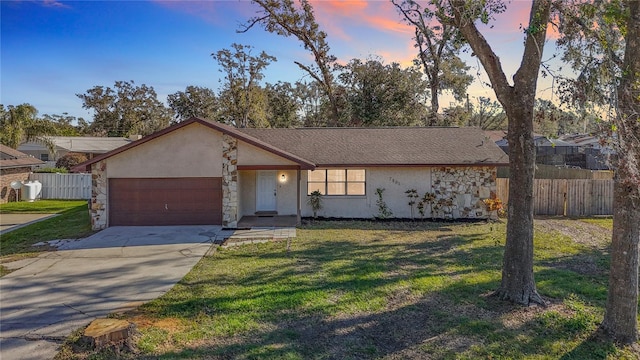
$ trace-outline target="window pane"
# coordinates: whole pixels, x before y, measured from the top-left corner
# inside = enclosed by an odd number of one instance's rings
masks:
[[[341,182],[337,182],[339,183],[328,183],[328,195],[345,195],[345,183]]]
[[[312,182],[308,183],[308,195],[309,195],[314,191],[318,190],[323,195],[325,195],[325,184],[324,182],[320,183],[310,183]]]
[[[326,178],[326,171],[324,170],[316,170],[312,171],[308,171],[308,181],[319,182],[324,182]]]
[[[348,184],[347,193],[349,195],[365,195],[365,183],[350,183]]]
[[[365,170],[354,170],[351,169],[347,170],[347,180],[351,182],[351,181],[355,181],[364,182],[365,180]]]
[[[327,178],[328,182],[335,182],[339,181],[343,182],[346,180],[345,177],[345,170],[327,170]]]

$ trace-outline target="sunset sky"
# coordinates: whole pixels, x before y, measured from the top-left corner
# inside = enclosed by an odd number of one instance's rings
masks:
[[[112,87],[116,80],[131,80],[154,87],[161,101],[166,101],[167,95],[194,85],[218,89],[221,75],[211,54],[234,43],[252,45],[256,54],[263,50],[278,59],[265,70],[265,82],[309,80],[293,62],[313,63],[310,55],[295,38],[285,38],[267,33],[260,27],[255,27],[247,33],[236,32],[258,9],[248,1],[9,1],[1,0],[1,54],[0,103],[7,105],[31,103],[43,114],[68,114],[91,120],[93,115],[82,107],[80,99],[75,96],[97,85]],[[318,23],[327,34],[332,52],[343,64],[354,58],[381,57],[386,63],[397,62],[407,67],[416,54],[412,39],[413,29],[402,22],[399,14],[389,1],[317,1],[312,1]],[[500,15],[492,28],[485,27],[481,30],[501,58],[506,74],[510,79],[519,64],[522,53],[523,36],[521,25],[526,25],[531,1],[511,1],[506,13]],[[481,83],[487,79],[480,75],[469,91],[471,97],[484,96],[493,97],[493,91]],[[476,58],[466,54],[465,58],[474,75],[482,68]],[[552,39],[545,50],[545,59],[551,56],[554,44]],[[539,95],[544,96],[548,84],[539,86]],[[445,98],[440,105],[449,106],[450,98]]]

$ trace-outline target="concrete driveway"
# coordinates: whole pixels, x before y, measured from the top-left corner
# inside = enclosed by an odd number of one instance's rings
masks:
[[[20,269],[0,278],[0,358],[4,360],[21,359],[46,359],[54,356],[60,343],[74,330],[110,313],[124,309],[131,308],[158,297],[166,292],[183,277],[210,250],[215,239],[224,235],[219,226],[168,226],[164,227],[111,227],[84,239],[67,243],[56,251],[43,254],[37,258],[22,260]]]

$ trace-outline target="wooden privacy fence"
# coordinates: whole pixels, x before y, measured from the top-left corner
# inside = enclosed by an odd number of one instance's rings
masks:
[[[587,216],[597,215],[613,215],[613,180],[558,179],[534,179],[534,215],[541,215]],[[506,204],[509,200],[509,179],[503,178],[498,178],[496,196]]]
[[[42,190],[40,198],[45,199],[91,199],[91,174],[71,174],[49,173],[31,173],[28,179],[33,181],[37,180],[42,183]]]

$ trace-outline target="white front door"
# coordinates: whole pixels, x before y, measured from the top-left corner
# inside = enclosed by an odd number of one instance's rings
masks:
[[[258,171],[257,174],[256,199],[256,212],[267,211],[276,211],[276,179],[277,171]]]

